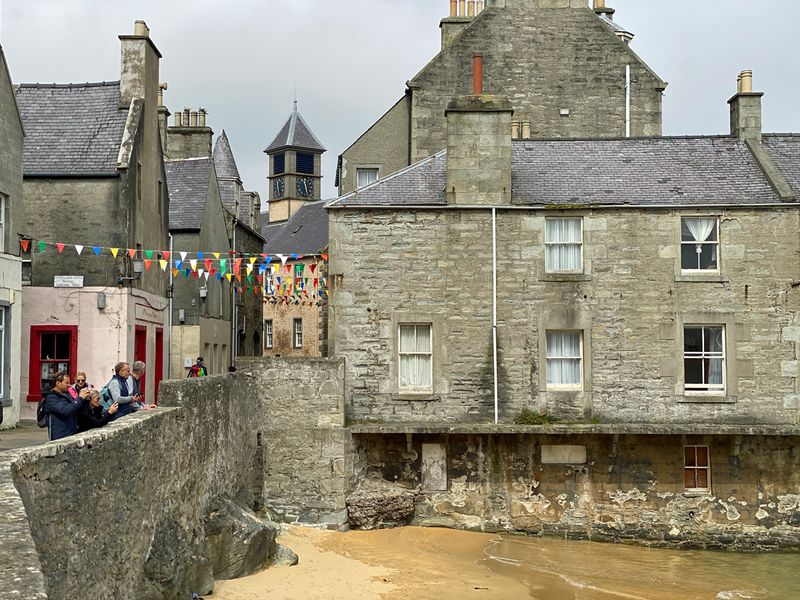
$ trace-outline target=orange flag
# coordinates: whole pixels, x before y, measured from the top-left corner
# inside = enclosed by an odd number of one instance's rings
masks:
[[[135,258],[136,252],[137,252],[136,249],[127,249],[127,252],[129,256],[131,259]]]
[[[20,244],[22,248],[23,252],[28,252],[29,245],[31,240],[29,239],[20,239]]]

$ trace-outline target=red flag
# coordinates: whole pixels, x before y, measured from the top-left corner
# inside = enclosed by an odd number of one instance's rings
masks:
[[[170,252],[168,251],[164,251],[161,253],[164,260],[169,260],[170,254]]]
[[[320,255],[323,260],[327,262],[329,257],[329,255],[327,254],[322,254]]]
[[[65,244],[63,243],[56,243],[59,255],[61,253],[62,253],[65,247]]]
[[[31,241],[30,239],[20,239],[20,244],[22,248],[23,252],[28,252],[29,245]]]
[[[151,260],[145,260],[144,263],[146,270],[150,271],[149,270],[149,269],[151,266],[153,261]]]
[[[237,275],[238,276],[240,271],[242,259],[240,258],[236,258],[234,262],[234,271]]]
[[[212,272],[213,275],[212,269],[212,265],[213,263],[211,259],[206,259],[204,262],[205,266],[207,271]]]
[[[316,268],[316,264],[314,263],[312,264],[310,264],[309,267],[310,269],[312,274],[314,273]]]
[[[131,259],[135,258],[136,254],[136,249],[127,249],[127,252],[129,256]]]

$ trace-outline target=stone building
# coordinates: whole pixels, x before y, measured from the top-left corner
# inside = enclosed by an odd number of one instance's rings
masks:
[[[442,49],[421,71],[407,82],[405,95],[339,156],[336,184],[341,194],[355,190],[446,148],[444,111],[451,98],[468,93],[473,55],[480,54],[486,63],[485,88],[508,96],[514,110],[513,125],[516,136],[523,138],[546,138],[623,137],[628,129],[633,137],[661,135],[662,93],[667,85],[627,45],[633,36],[613,20],[614,11],[601,0],[594,0],[594,11],[587,6],[587,0],[487,0],[484,10],[482,2],[450,2],[450,16],[441,20]]]
[[[159,268],[145,268],[146,251],[157,253],[168,248],[168,199],[158,123],[158,78],[160,55],[144,22],[137,21],[133,35],[120,35],[122,52],[120,81],[79,84],[22,84],[16,95],[27,134],[24,151],[24,211],[18,231],[28,240],[28,251],[23,256],[23,293],[22,388],[29,402],[37,401],[52,375],[58,370],[86,371],[90,382],[101,386],[111,377],[113,364],[120,361],[144,360],[148,366],[144,395],[153,400],[167,364],[167,282]]]
[[[3,413],[2,427],[14,427],[19,419],[21,400],[19,381],[21,364],[20,356],[21,334],[21,263],[19,257],[19,243],[16,235],[22,210],[22,163],[24,132],[12,85],[12,80],[3,50],[0,45],[0,137],[3,141],[0,145],[0,401]]]
[[[174,255],[175,251],[189,253],[172,281],[173,288],[170,373],[172,377],[184,377],[198,356],[204,357],[210,374],[226,373],[230,363],[229,346],[231,338],[231,321],[230,284],[223,278],[218,279],[206,268],[202,258],[198,260],[199,253],[215,250],[225,252],[230,246],[226,219],[212,157],[190,158],[180,160],[169,160],[165,163],[170,200],[170,231],[173,247],[173,261],[180,260],[180,254]],[[193,260],[197,261],[194,269],[190,269]]]
[[[265,288],[267,290],[264,308],[264,356],[303,356],[314,357],[327,356],[327,264],[322,256],[328,252],[328,214],[322,201],[305,203],[287,222],[267,233],[264,253],[277,259],[271,266]],[[284,257],[285,261],[281,262],[279,257]]]
[[[346,364],[344,403],[356,449],[355,478],[394,490],[405,488],[418,491],[409,515],[424,523],[571,534],[606,539],[635,539],[654,544],[797,546],[800,541],[800,456],[799,321],[800,135],[761,134],[761,93],[752,93],[750,72],[742,72],[737,93],[730,100],[730,135],[576,140],[511,140],[515,106],[504,98],[481,94],[453,99],[446,108],[446,149],[371,185],[330,202],[331,352]]]
[[[269,212],[269,223],[262,228],[266,242],[263,253],[276,259],[267,277],[264,310],[264,345],[263,352],[265,356],[303,356],[318,357],[327,355],[327,264],[320,256],[326,253],[328,237],[327,213],[321,201],[321,159],[325,149],[298,111],[296,100],[291,115],[265,151],[268,156],[270,189]]]

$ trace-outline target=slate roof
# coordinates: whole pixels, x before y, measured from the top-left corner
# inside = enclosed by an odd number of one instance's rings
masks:
[[[218,178],[223,179],[235,179],[241,181],[241,179],[229,141],[226,132],[223,130],[215,143],[212,156],[213,157]]]
[[[800,200],[800,134],[768,134],[763,136],[763,144],[771,156],[775,164],[784,176]]]
[[[17,92],[17,100],[26,132],[23,159],[24,176],[117,176],[117,161],[128,111],[119,109],[120,91],[119,81],[81,84],[21,84]]]
[[[512,148],[512,205],[585,205],[600,206],[623,205],[637,206],[674,205],[749,205],[781,202],[745,144],[731,136],[703,136],[590,140],[537,140],[514,141]],[[397,205],[441,205],[446,203],[443,192],[445,185],[446,152],[443,151],[393,175],[330,202],[330,206]],[[796,185],[799,181],[797,155],[800,151],[800,136],[773,139],[774,155],[780,151],[784,174],[791,180],[790,169],[794,169]]]
[[[263,249],[266,254],[316,254],[322,252],[328,245],[328,214],[323,200],[303,205],[276,233],[266,232],[272,236],[263,235],[268,239]]]
[[[319,141],[308,126],[298,111],[295,102],[295,107],[289,118],[272,142],[264,151],[268,153],[284,147],[293,147],[321,152],[326,152],[325,148]]]
[[[613,30],[615,34],[626,34],[631,38],[635,37],[634,34],[611,19],[604,15],[598,17],[609,27]]]
[[[208,157],[179,160],[164,161],[170,202],[169,211],[169,231],[200,230],[202,225],[206,200],[208,195],[210,179],[213,173],[213,164],[212,159]]]

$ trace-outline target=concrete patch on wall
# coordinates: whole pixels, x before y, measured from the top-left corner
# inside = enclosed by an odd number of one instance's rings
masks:
[[[542,464],[582,464],[586,463],[586,447],[578,445],[541,445],[541,460]]]
[[[438,443],[422,443],[422,484],[424,489],[434,491],[447,489],[447,463],[446,450],[444,444]]]

